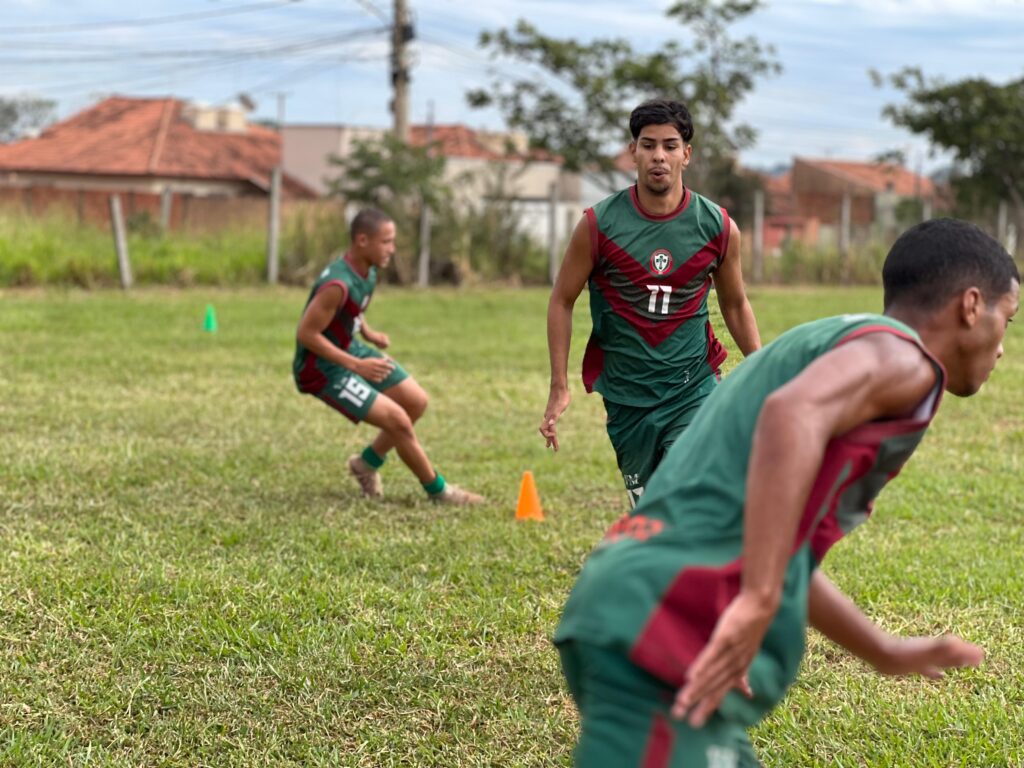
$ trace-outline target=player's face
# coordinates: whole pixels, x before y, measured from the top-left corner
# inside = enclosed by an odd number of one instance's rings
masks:
[[[950,391],[955,395],[968,396],[977,392],[988,378],[1003,353],[1002,343],[1008,326],[1019,307],[1019,284],[1014,280],[1010,291],[991,304],[982,302],[976,321],[965,339],[962,349],[960,371],[950,371]]]
[[[395,251],[396,228],[394,222],[388,220],[380,226],[375,234],[369,237],[368,248],[368,255],[372,264],[381,269],[386,267]]]
[[[638,183],[655,195],[667,195],[681,186],[682,171],[688,166],[692,149],[691,145],[685,142],[675,126],[669,124],[644,126],[637,138],[630,146],[637,168]]]

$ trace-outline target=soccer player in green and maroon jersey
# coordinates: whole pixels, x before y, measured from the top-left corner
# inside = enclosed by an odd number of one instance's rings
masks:
[[[779,703],[798,672],[808,624],[885,674],[941,676],[943,668],[980,664],[983,650],[954,636],[898,639],[875,625],[829,581],[819,566],[830,547],[870,516],[874,499],[914,452],[939,407],[943,391],[966,397],[978,391],[1001,357],[1004,333],[1019,304],[1019,273],[1011,258],[994,239],[966,222],[946,219],[925,222],[904,233],[893,246],[883,268],[885,313],[830,317],[794,328],[739,365],[714,392],[660,466],[636,508],[613,526],[585,563],[554,637],[583,723],[575,763],[583,768],[745,768],[758,765],[745,732]]]
[[[380,432],[361,454],[350,457],[346,464],[366,497],[380,497],[383,491],[379,470],[391,448],[395,448],[400,458],[418,478],[430,498],[439,503],[453,505],[476,504],[484,499],[449,483],[434,468],[417,439],[413,424],[423,414],[429,400],[425,391],[397,362],[356,339],[356,333],[382,350],[389,345],[388,335],[371,329],[363,318],[377,283],[377,270],[386,266],[395,248],[395,223],[379,209],[361,209],[351,223],[351,248],[344,256],[324,269],[313,286],[297,330],[297,346],[292,369],[299,392],[313,395],[357,424],[360,420],[379,428]]]
[[[585,284],[589,284],[592,330],[582,366],[585,390],[601,392],[607,412],[607,428],[632,506],[641,495],[652,472],[716,385],[727,352],[714,335],[708,318],[707,297],[712,284],[728,331],[745,356],[761,347],[755,318],[744,290],[740,260],[740,232],[724,209],[683,185],[683,175],[692,154],[693,123],[684,104],[656,99],[639,105],[630,115],[631,149],[637,168],[637,183],[588,209],[573,234],[550,298],[547,322],[551,372],[550,395],[540,429],[548,446],[558,450],[557,421],[568,405],[567,362],[572,330],[572,309]]]

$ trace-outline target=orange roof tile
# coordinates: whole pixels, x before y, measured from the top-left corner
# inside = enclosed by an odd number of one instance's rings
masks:
[[[876,192],[892,191],[903,198],[916,196],[933,197],[936,191],[933,182],[926,177],[918,175],[901,166],[885,163],[869,163],[848,161],[820,160],[797,158],[797,160],[844,178],[853,183]]]
[[[540,150],[528,150],[524,153],[512,149],[507,151],[502,147],[499,134],[489,134],[487,140],[478,132],[462,124],[428,126],[424,125],[410,126],[409,143],[414,146],[426,146],[428,131],[430,135],[430,141],[435,144],[438,152],[446,157],[474,158],[488,160],[531,159],[538,161],[547,161],[560,162],[560,158]],[[497,147],[501,147],[502,151],[498,151]]]
[[[762,180],[769,213],[780,216],[789,215],[795,215],[797,205],[792,186],[792,176],[790,172],[775,176],[759,174]]]
[[[47,129],[38,137],[0,146],[0,171],[42,172],[115,176],[151,176],[208,180],[227,180],[248,182],[261,189],[269,189],[271,171],[281,160],[281,140],[277,132],[261,126],[249,125],[241,132],[197,130],[182,114],[185,103],[177,99],[112,97]],[[301,183],[289,178],[284,185],[294,192],[308,191]]]

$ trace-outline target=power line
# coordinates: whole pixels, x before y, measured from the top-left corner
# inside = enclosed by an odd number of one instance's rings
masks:
[[[386,12],[369,0],[352,0],[370,14],[390,24],[391,22],[391,17]]]
[[[342,60],[326,61],[318,59],[304,64],[283,74],[244,89],[247,93],[263,93],[284,84],[289,84],[303,80],[312,75],[326,74],[336,68],[345,64],[369,61],[379,61],[385,59],[387,54],[381,53],[377,54],[370,54],[347,56]]]
[[[0,63],[42,65],[50,64],[65,65],[70,63],[85,64],[121,62],[126,58],[162,60],[167,59],[225,58],[239,59],[271,57],[284,54],[298,53],[317,48],[328,47],[358,38],[390,31],[387,27],[375,27],[348,31],[323,37],[307,38],[296,42],[274,46],[264,45],[232,50],[216,49],[174,50],[170,51],[132,50],[125,50],[104,54],[63,57],[0,57]]]
[[[314,38],[275,48],[266,48],[260,51],[261,55],[254,57],[251,51],[241,53],[223,52],[194,61],[175,65],[171,71],[155,73],[136,73],[128,78],[102,79],[92,78],[72,83],[66,83],[46,88],[45,92],[78,92],[86,90],[152,87],[156,84],[174,81],[184,74],[208,73],[218,71],[254,58],[262,62],[272,57],[268,54],[279,54],[282,48],[288,49],[289,53],[301,53],[341,44],[349,44],[366,35],[379,32],[377,29],[355,31],[344,35],[335,35],[326,39]]]
[[[131,20],[125,20],[110,22],[86,22],[63,25],[37,25],[5,28],[0,31],[0,35],[13,34],[45,34],[84,31],[109,30],[136,27],[142,27],[185,22],[283,7],[303,0],[270,0],[272,1],[217,10]]]

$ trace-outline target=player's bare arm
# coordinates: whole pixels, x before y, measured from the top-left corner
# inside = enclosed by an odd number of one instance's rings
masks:
[[[729,220],[730,231],[728,247],[724,258],[712,278],[715,286],[718,303],[727,328],[742,353],[747,356],[761,347],[761,342],[755,316],[746,294],[743,281],[740,253],[741,234],[734,220]]]
[[[365,318],[365,314],[360,315],[361,324],[360,332],[365,340],[381,349],[386,349],[390,344],[389,336],[385,333],[376,330],[370,327]]]
[[[800,519],[829,440],[860,425],[882,418],[892,418],[910,414],[936,385],[936,372],[915,345],[891,335],[878,333],[853,340],[824,355],[765,400],[753,435],[744,518],[743,567],[740,592],[720,617],[708,643],[694,661],[672,711],[698,728],[716,709],[727,692],[740,684],[777,610],[781,597],[783,578]],[[788,483],[776,482],[779,477],[787,477]]]
[[[890,675],[921,675],[932,678],[941,677],[944,669],[953,667],[976,666],[983,660],[984,653],[981,648],[952,635],[902,638],[890,635],[873,622],[834,584],[818,568],[812,577],[808,597],[808,622],[832,641],[868,663],[880,673]]]
[[[551,378],[549,398],[539,430],[546,442],[546,446],[558,451],[557,422],[570,403],[567,372],[572,330],[572,315],[574,306],[590,275],[592,268],[591,238],[587,218],[583,217],[576,226],[567,249],[549,300],[547,320],[547,328]]]
[[[322,332],[327,328],[345,299],[345,291],[340,285],[330,284],[320,290],[309,303],[299,323],[296,336],[299,343],[315,355],[355,372],[368,381],[379,382],[386,378],[393,368],[393,363],[385,358],[373,358],[361,359],[341,349],[330,341]]]

